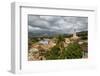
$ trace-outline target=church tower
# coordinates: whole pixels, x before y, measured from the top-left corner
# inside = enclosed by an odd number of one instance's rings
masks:
[[[78,40],[79,38],[76,33],[76,29],[74,27],[73,30],[73,36],[70,38],[73,40]]]
[[[73,38],[76,38],[77,37],[76,33],[76,29],[73,29]]]

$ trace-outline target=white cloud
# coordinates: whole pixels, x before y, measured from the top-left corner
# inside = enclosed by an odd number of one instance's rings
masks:
[[[33,27],[29,25],[28,24],[28,28],[30,32],[33,31],[42,30],[38,27]]]

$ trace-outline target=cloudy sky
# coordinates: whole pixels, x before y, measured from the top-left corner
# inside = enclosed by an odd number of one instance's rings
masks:
[[[64,33],[69,34],[73,33],[73,29],[76,29],[76,32],[85,31],[87,31],[88,27],[88,17],[81,17],[67,16],[49,16],[35,15],[28,15],[28,26],[29,32],[34,32],[35,33],[47,31],[47,32],[51,32]]]

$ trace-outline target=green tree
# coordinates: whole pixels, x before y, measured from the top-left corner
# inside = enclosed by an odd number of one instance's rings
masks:
[[[60,48],[57,46],[53,46],[55,47],[51,48],[51,50],[46,52],[45,55],[46,59],[55,60],[53,59],[58,59],[58,58],[60,55]]]
[[[83,54],[83,51],[79,44],[77,42],[71,43],[66,47],[64,47],[64,41],[65,41],[63,36],[59,36],[57,39],[56,44],[57,45],[53,47],[43,55],[47,58],[45,59],[49,60],[62,59],[75,59],[82,58]]]
[[[77,43],[72,43],[68,45],[67,48],[65,48],[64,52],[65,50],[65,58],[70,59],[75,59],[82,58],[83,54],[82,51],[83,53],[83,51],[79,44]]]

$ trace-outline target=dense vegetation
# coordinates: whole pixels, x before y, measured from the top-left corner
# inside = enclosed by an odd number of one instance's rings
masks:
[[[77,36],[81,37],[82,40],[84,40],[88,39],[88,35],[87,31],[85,31],[77,33]]]
[[[54,59],[52,60],[57,59],[75,59],[82,58],[83,54],[83,51],[79,45],[80,44],[74,43],[72,43],[67,46],[69,47],[63,48],[62,52],[61,53],[60,47],[56,46],[54,46],[51,50],[51,51],[46,52],[45,55],[47,59]]]
[[[77,59],[75,58],[79,59],[77,58],[82,58],[83,54],[82,51],[83,53],[83,51],[79,45],[80,44],[75,43],[71,43],[71,45],[70,43],[66,49],[65,47],[65,55],[67,59]]]

